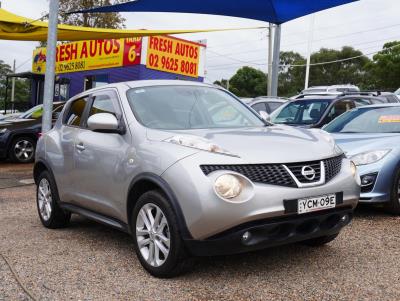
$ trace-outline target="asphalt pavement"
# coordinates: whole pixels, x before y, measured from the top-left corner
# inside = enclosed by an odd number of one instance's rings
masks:
[[[74,215],[69,228],[57,230],[43,228],[36,213],[35,188],[31,183],[32,165],[16,165],[0,163],[0,255],[0,300],[32,300],[29,294],[36,300],[210,300],[400,300],[400,217],[392,216],[374,208],[359,208],[353,222],[335,241],[324,247],[312,248],[297,244],[239,255],[205,258],[198,259],[192,271],[175,279],[162,280],[151,277],[141,267],[133,250],[132,239],[128,235]]]

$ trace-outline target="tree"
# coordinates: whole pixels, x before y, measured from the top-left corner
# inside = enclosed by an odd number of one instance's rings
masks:
[[[373,56],[373,60],[369,63],[367,67],[372,77],[372,88],[389,91],[394,91],[400,87],[400,41],[395,41],[384,44],[382,51]]]
[[[346,45],[340,50],[322,48],[317,52],[312,54],[311,59],[312,64],[346,59],[353,57],[358,57],[353,59],[345,61],[321,65],[311,66],[310,73],[310,86],[330,85],[339,84],[353,84],[363,88],[368,85],[369,77],[366,68],[367,64],[371,61],[367,57],[363,56],[362,52]]]
[[[213,83],[215,85],[221,86],[222,87],[226,89],[230,88],[227,86],[229,85],[228,80],[224,79],[221,79],[221,81],[218,81],[218,80]]]
[[[229,80],[229,90],[236,95],[240,97],[255,97],[267,94],[267,75],[261,71],[250,67],[246,66],[239,69],[235,75]]]
[[[278,95],[287,97],[292,96],[296,94],[304,88],[305,68],[296,66],[294,65],[304,65],[306,61],[304,57],[303,57],[298,53],[292,51],[288,52],[281,52],[280,59],[279,81],[278,90]]]
[[[115,0],[114,1],[108,0],[60,0],[60,14],[59,21],[64,24],[79,26],[90,27],[107,28],[111,28],[116,29],[125,27],[124,25],[125,19],[118,13],[96,13],[74,14],[64,14],[67,12],[88,9],[99,6],[104,6],[125,2],[127,1]]]

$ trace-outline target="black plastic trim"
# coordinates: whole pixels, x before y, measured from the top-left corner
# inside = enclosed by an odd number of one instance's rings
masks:
[[[185,240],[185,245],[191,254],[197,256],[210,256],[234,254],[257,250],[281,245],[303,241],[314,238],[338,234],[343,227],[350,223],[353,217],[353,208],[340,208],[322,212],[271,219],[262,220],[244,224],[233,228],[222,233],[205,240]],[[251,233],[247,240],[243,240],[243,235],[247,232]],[[340,219],[344,216],[347,216],[346,220]]]
[[[171,204],[175,212],[177,217],[177,221],[181,235],[183,239],[192,239],[192,235],[188,229],[183,213],[178,201],[178,200],[173,191],[169,185],[164,179],[157,175],[149,172],[140,174],[133,179],[129,187],[129,192],[133,186],[138,182],[142,180],[147,180],[152,182],[161,188],[167,197]]]

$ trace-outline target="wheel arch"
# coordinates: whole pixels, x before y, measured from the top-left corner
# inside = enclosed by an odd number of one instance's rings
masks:
[[[153,190],[159,190],[166,196],[172,207],[177,217],[177,221],[179,228],[181,234],[183,239],[191,239],[192,237],[187,227],[185,219],[182,210],[174,193],[168,183],[158,175],[150,173],[144,173],[135,177],[132,181],[129,187],[127,199],[127,218],[129,227],[130,227],[131,221],[132,216],[131,215],[133,209],[140,196],[144,193]]]

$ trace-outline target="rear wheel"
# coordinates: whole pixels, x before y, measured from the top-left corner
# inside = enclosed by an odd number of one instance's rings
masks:
[[[390,202],[387,204],[386,209],[392,213],[396,214],[400,214],[400,168],[399,168],[396,173],[393,183],[392,187],[391,194]]]
[[[178,228],[174,212],[165,196],[160,191],[150,191],[145,193],[140,197],[133,210],[131,227],[134,238],[135,251],[143,267],[151,274],[156,277],[165,278],[175,277],[185,271],[189,266],[189,262]]]
[[[67,226],[71,218],[71,214],[61,209],[58,204],[59,200],[57,189],[54,181],[52,177],[48,171],[43,171],[39,176],[37,182],[37,207],[39,216],[42,223],[45,227],[54,229],[57,228],[61,228]]]
[[[30,137],[16,137],[12,142],[10,147],[9,154],[10,159],[14,162],[21,163],[29,163],[34,161],[36,144],[36,141]]]
[[[303,242],[302,243],[309,246],[316,247],[324,245],[331,242],[337,238],[339,234],[333,234],[335,235],[331,235],[319,237],[313,239],[307,240]]]

